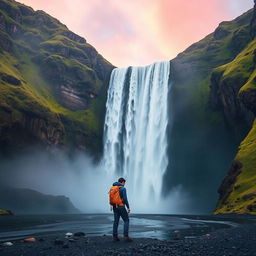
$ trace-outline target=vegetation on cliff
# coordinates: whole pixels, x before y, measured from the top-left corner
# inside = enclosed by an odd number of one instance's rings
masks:
[[[256,176],[255,172],[256,162],[256,128],[255,124],[256,106],[256,74],[255,70],[256,64],[256,45],[255,32],[256,8],[239,17],[233,22],[225,23],[233,26],[234,29],[230,36],[229,29],[222,33],[224,39],[227,40],[228,34],[231,40],[227,45],[229,50],[235,50],[232,58],[222,64],[212,69],[210,76],[210,87],[209,102],[212,109],[218,110],[218,113],[223,113],[225,121],[229,128],[229,131],[235,134],[235,139],[238,139],[240,145],[236,151],[234,159],[231,163],[228,173],[224,179],[218,191],[220,196],[219,200],[215,213],[256,213]],[[223,31],[221,24],[220,26],[216,31]],[[220,55],[225,56],[226,52]]]
[[[242,142],[238,150],[238,152],[230,168],[230,169],[219,190],[220,194],[220,199],[216,210],[215,211],[216,214],[221,213],[234,213],[243,214],[245,213],[256,214],[256,177],[255,173],[256,159],[256,123],[254,122],[253,128]]]
[[[246,136],[252,125],[254,117],[252,113],[246,108],[245,104],[239,101],[237,95],[242,85],[247,83],[249,77],[254,70],[253,60],[253,44],[251,34],[251,22],[253,15],[252,9],[234,20],[227,22],[222,22],[214,32],[190,47],[171,61],[173,83],[171,96],[176,104],[171,104],[170,109],[173,125],[171,130],[170,153],[173,160],[169,166],[169,171],[166,175],[166,183],[176,186],[182,185],[189,193],[193,205],[196,204],[199,210],[205,208],[214,208],[214,197],[217,201],[217,194],[216,187],[218,187],[232,160],[242,139]],[[171,169],[175,170],[175,176],[171,176]],[[222,87],[224,93],[219,92]],[[226,99],[224,105],[222,99]]]
[[[113,66],[108,62],[83,38],[75,34],[57,20],[42,11],[35,11],[31,8],[12,0],[0,0],[0,113],[0,143],[1,153],[33,144],[40,144],[45,146],[62,145],[69,145],[95,154],[101,152],[102,131],[104,116],[105,100],[109,76]]]
[[[256,176],[255,172],[256,164],[256,124],[255,120],[249,133],[242,142],[239,147],[237,153],[227,176],[224,180],[219,190],[220,194],[220,199],[215,213],[249,213],[256,214]],[[243,107],[247,112],[243,111],[244,116],[250,114],[254,120],[256,113],[256,74],[255,70],[256,62],[256,40],[254,39],[241,51],[233,61],[216,69],[214,72],[219,73],[218,92],[220,96],[222,107],[226,108],[229,103],[228,99],[231,97],[227,94],[231,89],[236,100],[236,104]],[[234,168],[234,163],[236,163],[236,168]]]

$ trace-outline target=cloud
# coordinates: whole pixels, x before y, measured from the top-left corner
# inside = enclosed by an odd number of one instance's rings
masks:
[[[222,20],[230,20],[253,6],[253,0],[214,0],[210,1],[200,0],[193,0],[189,1],[181,0],[95,0],[54,0],[50,1],[40,0],[23,0],[23,2],[37,9],[42,9],[58,19],[65,24],[73,31],[86,38],[104,57],[117,66],[140,65],[145,65],[157,61],[171,59],[190,45],[213,31]]]

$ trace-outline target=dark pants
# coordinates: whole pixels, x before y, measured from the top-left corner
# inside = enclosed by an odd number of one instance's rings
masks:
[[[118,235],[118,227],[120,216],[121,216],[124,222],[124,237],[128,237],[129,225],[129,217],[127,211],[125,207],[120,206],[118,207],[113,207],[114,216],[113,231],[113,237],[117,237]]]

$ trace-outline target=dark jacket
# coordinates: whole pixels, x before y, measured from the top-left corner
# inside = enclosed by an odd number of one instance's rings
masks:
[[[114,181],[113,186],[123,186],[119,189],[120,195],[120,196],[123,202],[127,207],[128,209],[129,207],[129,205],[127,197],[126,188],[119,182],[115,182]]]

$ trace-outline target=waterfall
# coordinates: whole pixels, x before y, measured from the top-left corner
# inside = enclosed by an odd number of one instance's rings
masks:
[[[162,180],[168,164],[167,149],[168,102],[169,80],[170,63],[167,61],[157,63],[144,67],[139,67],[117,68],[113,70],[111,75],[106,106],[106,112],[104,130],[104,164],[107,175],[113,176],[113,181],[122,176],[127,179],[128,198],[134,206],[137,212],[142,211],[150,207],[152,208],[157,206],[161,200]]]

